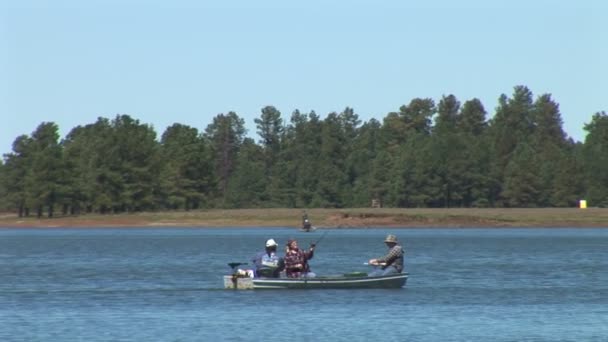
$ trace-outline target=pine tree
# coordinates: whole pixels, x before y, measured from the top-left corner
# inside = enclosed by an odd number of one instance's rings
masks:
[[[62,162],[62,149],[59,143],[58,127],[55,123],[45,122],[38,126],[36,130],[32,133],[32,138],[30,147],[31,169],[26,173],[25,184],[29,206],[35,208],[38,217],[42,217],[44,208],[46,206],[48,217],[54,217],[54,208],[57,202],[61,201],[62,192],[63,188],[61,182],[65,179],[62,174],[63,170]]]
[[[230,112],[226,115],[220,114],[214,117],[213,121],[205,130],[204,136],[210,147],[213,154],[215,173],[217,177],[218,190],[221,197],[221,201],[220,206],[224,207],[227,205],[227,201],[230,178],[236,167],[237,156],[244,139],[246,132],[244,125],[244,120],[238,116],[235,112]]]
[[[163,163],[161,179],[161,185],[165,206],[174,209],[182,208],[186,210],[200,208],[208,205],[207,200],[213,193],[213,183],[214,177],[209,150],[196,128],[176,123],[166,129],[161,138],[161,152]]]
[[[250,138],[245,138],[238,152],[236,166],[234,172],[232,173],[227,196],[227,207],[236,208],[253,208],[265,206],[269,201],[267,194],[267,186],[265,174],[266,170],[265,160],[264,156],[265,152],[263,147],[258,145]]]
[[[366,207],[374,200],[378,200],[382,204],[387,192],[387,170],[388,166],[384,158],[389,158],[385,153],[379,157],[380,147],[380,131],[381,125],[376,119],[372,119],[368,122],[363,124],[359,130],[359,134],[354,138],[352,150],[347,159],[347,164],[351,170],[350,179],[353,191],[350,204],[347,204],[348,207]],[[380,157],[383,161],[377,162]]]
[[[583,152],[585,176],[586,197],[591,206],[595,206],[608,207],[608,171],[608,140],[608,114],[605,112],[600,112],[593,115],[592,121],[584,126],[587,133],[583,148]]]
[[[490,154],[487,131],[486,112],[482,103],[477,99],[472,99],[464,103],[461,110],[458,122],[458,133],[462,140],[462,152],[460,162],[462,163],[463,193],[463,197],[462,202],[465,207],[486,207],[491,206],[489,190],[490,184]]]
[[[555,181],[560,166],[566,162],[561,160],[567,158],[566,151],[567,142],[565,133],[562,128],[562,121],[558,104],[554,102],[549,94],[544,94],[537,99],[534,103],[533,115],[534,123],[534,130],[532,142],[538,152],[537,156],[539,163],[537,166],[540,170],[541,182],[541,186],[538,206],[549,206],[561,200],[555,198]],[[566,194],[560,194],[561,197]]]
[[[512,184],[511,180],[507,179],[506,170],[511,161],[518,146],[523,143],[529,144],[534,127],[533,114],[533,95],[527,87],[517,85],[514,89],[513,97],[509,99],[505,94],[501,95],[499,99],[499,105],[494,116],[490,121],[489,133],[492,149],[492,158],[490,171],[491,183],[495,185],[490,189],[490,201],[496,205],[510,205],[507,203],[500,203],[501,195],[504,191],[503,187],[507,184]]]
[[[542,179],[537,168],[538,160],[536,157],[536,152],[529,144],[523,143],[518,145],[511,158],[505,171],[505,183],[501,195],[506,206],[513,207],[537,207],[542,186]]]
[[[460,104],[454,95],[449,95],[442,98],[438,105],[438,114],[433,131],[430,148],[431,160],[431,168],[438,179],[437,189],[434,191],[440,194],[438,198],[432,199],[432,205],[443,207],[462,206],[466,187],[464,176],[465,172],[465,161],[464,156],[465,148],[464,139],[457,131],[458,128]]]
[[[322,123],[321,128],[321,148],[319,152],[319,161],[318,186],[316,195],[313,200],[313,205],[320,207],[343,207],[344,203],[343,192],[347,184],[347,176],[345,170],[346,141],[337,113],[330,113]]]
[[[27,193],[26,182],[26,176],[32,169],[31,165],[32,161],[30,149],[31,150],[32,139],[26,135],[21,135],[16,138],[12,145],[13,152],[5,155],[5,163],[3,168],[5,187],[7,194],[6,200],[10,206],[16,209],[19,217],[28,216],[30,211],[26,200],[31,196]]]

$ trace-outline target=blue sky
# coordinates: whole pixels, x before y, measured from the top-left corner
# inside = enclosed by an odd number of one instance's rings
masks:
[[[154,126],[159,137],[168,125],[178,122],[203,130],[217,114],[234,111],[245,120],[249,135],[256,138],[254,120],[266,104],[279,108],[286,122],[295,108],[303,112],[314,110],[321,116],[351,106],[362,120],[381,119],[415,97],[429,97],[437,101],[444,95],[454,94],[462,103],[477,96],[492,117],[500,94],[511,95],[514,85],[527,85],[536,96],[549,92],[560,105],[565,132],[576,140],[584,141],[583,127],[597,111],[608,110],[608,26],[605,22],[608,6],[606,1],[522,1],[438,1],[380,1],[162,1],[66,1],[0,0],[0,154],[11,152],[12,141],[21,134],[31,134],[42,121],[53,121],[59,125],[62,138],[74,127],[95,122],[97,118],[126,114]]]

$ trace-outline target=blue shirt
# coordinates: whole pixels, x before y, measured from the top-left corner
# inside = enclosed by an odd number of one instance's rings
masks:
[[[256,275],[259,270],[263,269],[267,269],[274,270],[279,267],[280,258],[275,252],[271,252],[270,255],[265,251],[262,251],[255,255],[252,261],[255,265]]]

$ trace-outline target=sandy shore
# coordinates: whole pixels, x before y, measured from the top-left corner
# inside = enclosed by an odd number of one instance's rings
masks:
[[[406,228],[419,227],[497,227],[608,227],[608,208],[590,208],[586,209],[570,208],[501,209],[458,208],[454,209],[400,209],[378,208],[355,208],[353,209],[308,209],[307,213],[313,225],[319,228],[355,228],[400,227]],[[180,211],[107,215],[94,214],[37,219],[32,217],[20,218],[10,213],[0,214],[0,227],[158,227],[299,227],[302,213],[302,209],[253,209]]]

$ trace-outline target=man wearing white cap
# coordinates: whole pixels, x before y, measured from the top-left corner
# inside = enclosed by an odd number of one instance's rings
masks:
[[[280,278],[280,272],[284,270],[284,260],[277,255],[276,251],[278,245],[274,239],[267,239],[265,246],[265,250],[260,252],[256,254],[252,261],[255,266],[255,277],[261,277]]]
[[[389,234],[384,241],[389,249],[388,253],[384,256],[376,259],[370,259],[368,263],[375,266],[381,266],[381,270],[376,270],[370,273],[370,276],[376,276],[392,274],[396,273],[400,273],[403,271],[404,261],[404,249],[399,245],[396,235]]]

